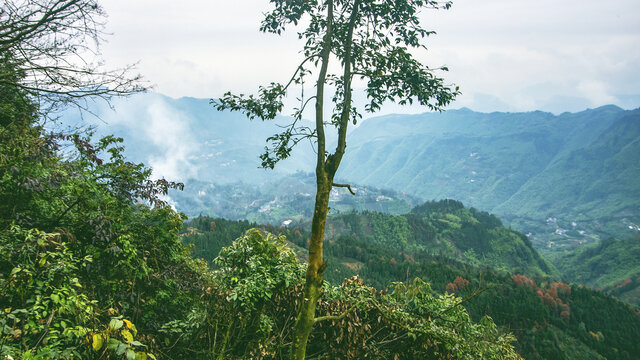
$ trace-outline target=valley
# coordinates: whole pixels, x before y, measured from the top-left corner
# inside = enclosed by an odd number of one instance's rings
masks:
[[[640,110],[627,111],[611,106],[571,114],[527,113],[477,113],[467,109],[451,110],[441,114],[392,115],[364,120],[350,135],[350,149],[338,174],[339,182],[350,184],[356,195],[343,188],[335,188],[330,196],[326,251],[332,265],[325,278],[335,283],[359,274],[371,285],[383,287],[391,282],[419,276],[427,279],[438,292],[455,285],[457,275],[479,288],[497,286],[466,306],[469,311],[478,315],[487,312],[502,325],[514,329],[526,324],[528,330],[515,331],[525,358],[553,358],[565,352],[568,343],[572,352],[591,358],[610,357],[594,344],[595,324],[593,330],[546,309],[551,303],[569,304],[570,300],[545,300],[544,294],[562,281],[568,284],[584,284],[611,294],[637,309],[639,305],[640,256],[636,256],[640,218],[640,187],[635,180],[639,176]],[[125,120],[108,129],[125,138],[129,156],[140,161],[167,163],[158,174],[186,182],[183,191],[172,190],[167,198],[172,206],[190,216],[185,241],[194,245],[194,255],[212,261],[220,250],[247,229],[257,226],[285,235],[301,259],[305,260],[305,240],[313,207],[315,185],[310,166],[314,153],[305,145],[276,171],[260,170],[258,156],[265,137],[277,128],[268,123],[253,124],[229,114],[212,112],[201,99],[173,99],[153,94],[135,100],[137,113],[118,113],[118,117],[140,116],[136,126]],[[518,292],[519,276],[523,276],[539,306],[535,312],[551,318],[528,317],[519,322],[520,315],[493,313],[490,299]],[[163,138],[189,139],[190,146],[162,152],[146,127],[154,125],[151,114],[160,106],[183,123],[182,132],[163,132]],[[497,307],[523,306],[514,299]],[[555,346],[542,338],[550,336],[557,338]],[[551,346],[547,353],[538,352],[544,346]],[[572,292],[588,291],[575,286]],[[425,202],[448,198],[457,200]],[[217,223],[216,231],[207,227]],[[594,324],[611,320],[599,319]]]
[[[398,281],[408,282],[417,277],[429,283],[434,293],[452,293],[466,300],[462,304],[475,320],[487,314],[501,327],[514,333],[518,340],[516,348],[525,359],[632,359],[640,350],[635,339],[640,333],[640,313],[628,305],[602,293],[577,284],[569,285],[557,280],[558,272],[534,250],[523,235],[503,227],[497,218],[489,214],[466,208],[456,200],[425,203],[400,216],[373,212],[335,214],[328,219],[326,255],[329,266],[324,278],[334,285],[359,276],[367,283],[383,290]],[[193,246],[193,254],[204,259],[216,267],[216,258],[223,247],[230,246],[238,234],[255,227],[267,232],[283,235],[300,258],[305,259],[308,243],[308,225],[287,227],[206,217],[196,217],[186,224],[182,234],[183,241]]]
[[[388,190],[414,198],[407,203],[413,206],[422,201],[452,198],[481,210],[496,214],[506,223],[528,235],[535,247],[545,255],[571,250],[609,237],[626,238],[640,233],[640,186],[636,180],[640,177],[640,110],[623,110],[615,106],[605,106],[576,113],[553,114],[538,111],[525,113],[480,113],[465,109],[413,115],[389,115],[364,120],[349,136],[349,150],[337,175],[342,182]],[[188,98],[174,99],[156,94],[145,94],[115,103],[118,112],[102,107],[95,109],[102,120],[93,120],[97,135],[110,131],[124,138],[128,157],[152,165],[155,175],[195,184],[183,194],[173,193],[183,204],[181,209],[190,215],[202,214],[265,221],[268,217],[210,211],[200,202],[211,196],[227,196],[225,190],[212,195],[206,187],[234,185],[236,193],[250,192],[257,186],[272,199],[290,195],[290,190],[278,191],[276,186],[260,185],[266,182],[275,183],[298,172],[310,174],[313,170],[313,148],[304,143],[294,149],[293,155],[273,170],[260,169],[259,159],[266,137],[278,131],[278,122],[251,122],[234,113],[213,111],[207,100]],[[309,178],[297,191],[306,195],[315,184]],[[65,118],[64,124],[75,124],[81,120],[71,114]],[[199,190],[210,195],[198,195]],[[367,209],[386,211],[376,207]]]
[[[638,62],[637,4],[565,3],[379,0],[156,2],[81,0],[5,0],[0,5],[0,360],[176,360],[319,360],[323,359],[464,360],[636,360],[640,358],[640,106]]]

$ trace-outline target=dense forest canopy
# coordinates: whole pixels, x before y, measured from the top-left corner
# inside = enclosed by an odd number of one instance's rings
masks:
[[[0,6],[0,356],[4,359],[288,359],[296,337],[292,328],[304,297],[310,230],[303,217],[289,227],[207,217],[187,218],[166,203],[169,189],[182,190],[183,184],[153,178],[151,168],[124,157],[123,139],[110,135],[97,137],[90,131],[59,131],[43,126],[53,120],[52,110],[86,104],[87,96],[101,97],[138,92],[143,86],[125,69],[107,70],[88,60],[83,68],[75,63],[93,43],[100,41],[104,13],[97,2],[89,0],[13,0]],[[317,308],[306,349],[308,359],[603,359],[635,359],[639,352],[640,316],[635,309],[607,295],[583,286],[560,282],[558,271],[538,254],[526,236],[504,227],[499,218],[452,200],[432,201],[412,208],[414,199],[399,197],[381,210],[395,209],[395,214],[378,213],[366,207],[376,201],[334,203],[343,208],[328,219],[326,256],[331,266],[319,286]],[[564,271],[599,286],[609,286],[614,278],[628,276],[629,281],[615,282],[610,291],[627,291],[632,300],[637,283],[636,266],[610,271],[612,261],[627,249],[636,251],[626,243],[613,240],[586,249]],[[610,272],[605,280],[584,269],[583,260]],[[308,2],[293,1],[286,3],[301,12]],[[395,195],[371,189],[376,198]],[[377,2],[357,1],[365,6]],[[413,5],[435,3],[412,1]]]
[[[359,275],[363,281],[383,291],[392,283],[418,277],[429,282],[432,292],[455,294],[466,300],[462,304],[474,320],[479,320],[487,314],[503,329],[510,329],[517,338],[516,349],[525,359],[633,359],[640,350],[635,339],[640,333],[640,313],[619,300],[581,285],[569,285],[553,277],[521,273],[522,269],[496,270],[466,256],[457,255],[455,251],[441,253],[401,251],[393,241],[379,242],[372,238],[368,214],[339,214],[329,219],[329,227],[334,230],[328,237],[327,258],[333,269],[327,272],[326,279],[333,284],[340,284],[344,279]],[[257,226],[266,231],[283,235],[299,256],[304,256],[309,232],[303,227],[262,226],[246,221],[232,221],[220,218],[198,217],[186,223],[182,235],[185,242],[194,246],[194,255],[210,262],[216,267],[215,258],[223,247],[231,245],[237,234]],[[447,218],[448,211],[461,212],[460,202],[443,201],[428,203],[416,208],[417,212],[435,211],[440,215],[434,219]],[[433,230],[433,236],[446,238],[451,231],[456,231],[456,223],[450,223]],[[483,225],[498,226],[493,216],[480,217]],[[521,253],[521,261],[535,263],[526,253]],[[359,224],[346,228],[343,224]],[[510,243],[504,237],[504,245]]]
[[[77,24],[92,24],[90,16],[99,14],[99,6],[93,2],[65,0],[6,3],[2,10],[3,22],[1,65],[4,71],[0,89],[0,302],[3,306],[0,322],[0,355],[7,358],[42,359],[255,358],[283,358],[291,344],[290,319],[300,299],[303,278],[300,270],[303,266],[281,238],[251,229],[219,253],[217,270],[211,272],[203,261],[193,259],[179,235],[185,217],[170,208],[161,198],[169,190],[183,185],[150,178],[150,168],[125,160],[120,138],[108,136],[95,140],[90,132],[55,133],[43,129],[42,94],[61,96],[60,101],[74,101],[74,96],[84,96],[82,77],[88,75],[91,81],[101,81],[99,73],[80,73],[67,79],[64,89],[47,87],[32,89],[34,56],[21,59],[13,54],[31,46],[29,34],[45,34],[44,43],[67,25],[73,41]],[[512,346],[513,337],[500,331],[489,318],[474,323],[453,295],[433,296],[428,285],[420,280],[393,285],[393,290],[381,293],[354,278],[334,287],[323,283],[324,298],[319,308],[323,314],[308,346],[316,357],[360,358],[366,356],[405,358],[467,358],[479,353],[494,359],[519,359]],[[64,61],[64,54],[50,53],[49,61]],[[363,347],[352,347],[354,342],[362,343]],[[325,338],[333,339],[327,348]]]

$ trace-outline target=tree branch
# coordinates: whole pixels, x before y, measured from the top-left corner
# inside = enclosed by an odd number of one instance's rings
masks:
[[[352,189],[350,185],[351,184],[343,184],[333,183],[332,186],[335,187],[347,188],[349,192],[353,195],[357,195],[356,194]]]
[[[342,105],[342,111],[338,131],[338,144],[332,158],[331,156],[331,162],[329,171],[332,178],[336,172],[346,148],[346,135],[349,117],[351,110],[351,97],[352,93],[351,84],[351,71],[352,53],[353,33],[356,21],[359,15],[359,6],[362,0],[355,0],[348,27],[345,45],[343,82],[344,90],[344,97]]]
[[[355,303],[345,311],[339,315],[332,315],[317,317],[313,319],[314,323],[330,320],[340,320],[344,318],[351,312],[359,305],[365,302],[365,300],[362,300]]]
[[[326,173],[325,162],[325,158],[326,150],[325,145],[324,120],[323,108],[324,104],[324,89],[328,68],[328,64],[331,52],[333,32],[333,1],[329,1],[328,4],[326,29],[326,33],[323,41],[322,58],[321,67],[316,86],[316,119],[317,147],[318,151],[316,171],[318,175]]]
[[[457,307],[465,303],[478,296],[484,292],[493,288],[495,288],[495,285],[493,285],[488,287],[476,290],[471,294],[465,298],[460,300],[460,301],[455,304],[447,309],[446,309],[439,314],[435,317],[431,319],[434,320],[440,319],[447,313]]]
[[[33,348],[36,349],[40,344],[48,332],[49,330],[49,328],[53,318],[56,311],[54,308],[51,313],[45,325],[45,329],[44,327],[43,333],[36,343]]]

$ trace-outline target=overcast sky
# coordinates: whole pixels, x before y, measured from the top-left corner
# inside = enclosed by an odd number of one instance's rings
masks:
[[[627,108],[640,108],[640,0],[457,0],[449,11],[424,11],[424,27],[437,31],[437,35],[427,40],[428,52],[420,55],[422,61],[431,66],[447,65],[451,70],[443,75],[447,80],[460,86],[463,94],[450,108],[466,106],[478,111],[524,111],[540,109],[555,112],[576,111],[611,103]],[[263,13],[269,8],[268,0],[104,0],[103,5],[108,14],[107,31],[113,34],[102,48],[106,61],[112,65],[139,62],[138,70],[155,86],[155,91],[174,97],[190,96],[201,98],[217,97],[227,90],[253,92],[258,85],[276,81],[286,81],[297,64],[301,47],[293,30],[283,36],[263,34],[257,30]],[[382,112],[421,112],[425,109],[387,106]]]

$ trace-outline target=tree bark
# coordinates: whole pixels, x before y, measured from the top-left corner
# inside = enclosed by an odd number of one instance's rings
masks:
[[[323,109],[324,103],[324,87],[326,80],[329,59],[331,51],[333,16],[333,0],[328,0],[327,28],[323,43],[321,67],[316,86],[316,121],[317,143],[317,158],[316,173],[317,187],[309,250],[309,262],[306,273],[304,290],[294,329],[290,359],[295,360],[304,360],[306,353],[306,345],[314,323],[316,305],[322,291],[322,275],[325,265],[323,261],[323,239],[330,192],[333,178],[329,179],[325,166],[325,142]]]
[[[309,248],[309,262],[306,274],[304,291],[300,309],[299,308],[294,330],[291,353],[291,360],[304,360],[306,353],[306,347],[309,336],[316,321],[315,314],[316,305],[322,291],[323,273],[327,265],[323,260],[323,241],[330,194],[333,186],[333,180],[346,148],[346,135],[351,107],[351,51],[353,31],[361,0],[356,0],[353,7],[345,47],[344,70],[343,81],[345,94],[338,132],[338,146],[333,154],[326,156],[323,112],[324,94],[324,88],[329,58],[331,51],[333,12],[333,1],[329,0],[328,4],[327,31],[323,42],[322,63],[317,82],[316,107],[316,126],[318,145],[316,175],[317,188]]]
[[[321,181],[319,178],[309,249],[309,262],[306,274],[306,278],[302,302],[298,314],[294,331],[291,358],[293,360],[302,360],[305,358],[307,342],[315,321],[315,309],[322,290],[323,272],[326,265],[323,261],[323,240],[329,197],[331,189],[331,182]]]

